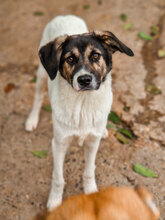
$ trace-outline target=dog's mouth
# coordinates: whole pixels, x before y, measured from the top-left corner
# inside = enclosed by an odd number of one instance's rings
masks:
[[[80,87],[79,91],[89,91],[98,90],[100,86],[100,84],[95,87],[91,86]]]
[[[83,86],[78,84],[74,85],[72,83],[72,86],[75,90],[79,92],[82,91],[82,92],[85,91],[91,91],[98,90],[100,87],[101,82],[96,83],[98,84],[93,85]]]

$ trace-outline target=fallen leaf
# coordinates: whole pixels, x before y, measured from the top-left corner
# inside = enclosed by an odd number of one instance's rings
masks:
[[[46,111],[51,112],[52,110],[50,105],[44,105],[43,107],[42,105],[42,109]]]
[[[160,29],[157,25],[154,25],[150,27],[150,34],[153,36],[157,35],[159,33]]]
[[[44,12],[40,11],[36,11],[32,14],[35,16],[43,16],[44,14]]]
[[[116,132],[116,137],[119,141],[120,142],[123,144],[129,144],[129,140],[124,137],[123,135],[118,132]]]
[[[148,84],[146,89],[147,89],[148,92],[154,95],[157,95],[162,93],[160,89],[151,84]]]
[[[36,75],[34,78],[29,81],[31,83],[36,83],[37,79]]]
[[[90,8],[90,5],[83,5],[83,9],[85,10]]]
[[[121,15],[120,13],[120,18],[122,21],[126,21],[127,19],[127,15],[123,13]]]
[[[40,150],[42,151],[32,151],[32,154],[37,157],[40,158],[45,158],[47,156],[48,152],[44,150]]]
[[[138,35],[141,39],[150,41],[154,38],[153,37],[142,32],[138,32]]]
[[[15,88],[15,84],[11,83],[8,83],[4,88],[5,93],[9,93],[10,92]]]
[[[114,112],[113,111],[109,114],[108,119],[109,120],[116,124],[120,124],[120,119],[118,115]]]
[[[124,29],[127,30],[131,30],[133,26],[133,23],[129,23],[125,25],[124,24]]]
[[[107,126],[107,128],[111,129],[115,129],[116,128],[115,125],[111,124],[108,123]]]
[[[158,57],[161,58],[165,57],[165,50],[161,49],[159,49],[158,52]]]
[[[157,178],[158,176],[155,172],[147,168],[140,164],[136,164],[133,166],[133,170],[137,173],[141,175],[146,177]]]
[[[119,128],[118,131],[122,134],[126,136],[131,139],[133,138],[133,135],[131,131],[127,129],[123,128]]]

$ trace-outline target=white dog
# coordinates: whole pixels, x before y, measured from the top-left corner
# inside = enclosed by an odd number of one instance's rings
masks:
[[[106,31],[96,31],[89,33],[86,24],[82,19],[72,15],[66,16],[59,16],[52,20],[45,28],[40,45],[39,55],[41,61],[37,73],[37,77],[36,92],[33,107],[26,123],[26,130],[31,131],[37,127],[41,107],[44,95],[43,86],[47,77],[46,71],[49,75],[48,82],[48,87],[52,112],[54,135],[52,142],[52,147],[54,163],[53,175],[51,191],[49,197],[47,207],[51,209],[61,204],[64,185],[63,170],[63,165],[66,152],[74,136],[78,136],[80,146],[84,143],[85,151],[85,171],[83,177],[83,184],[85,193],[90,193],[98,190],[95,180],[95,160],[97,151],[102,137],[107,134],[106,128],[107,118],[112,102],[111,79],[110,73],[112,66],[112,54],[117,50],[130,56],[133,56],[133,52],[114,35],[110,32]]]

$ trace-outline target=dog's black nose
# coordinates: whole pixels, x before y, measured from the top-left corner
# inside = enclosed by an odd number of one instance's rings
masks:
[[[81,75],[83,76],[79,76],[77,80],[80,85],[82,86],[86,86],[90,85],[90,84],[92,80],[92,76],[90,75]]]

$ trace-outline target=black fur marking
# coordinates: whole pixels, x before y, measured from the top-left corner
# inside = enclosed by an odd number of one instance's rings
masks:
[[[110,31],[111,35],[111,38],[118,43],[119,47],[117,45],[117,48],[119,51],[123,53],[123,52],[129,56],[134,56],[134,54],[130,48],[129,48],[123,43],[111,32]],[[116,46],[114,45],[115,46],[111,45],[112,48]],[[115,49],[116,51],[116,48],[114,48]]]
[[[103,32],[97,34],[97,33],[93,32],[94,36],[101,42],[99,43],[104,43],[105,45],[109,47],[109,48],[112,52],[113,53],[117,51],[121,51],[119,52],[124,53],[128,55],[129,56],[134,56],[134,54],[130,48],[129,48],[123,43],[111,32],[107,31],[103,31]]]
[[[58,69],[57,52],[54,47],[54,43],[52,42],[51,42],[46,45],[42,47],[41,48],[39,51],[39,56],[42,64],[46,70],[51,80],[52,80],[56,77]]]

